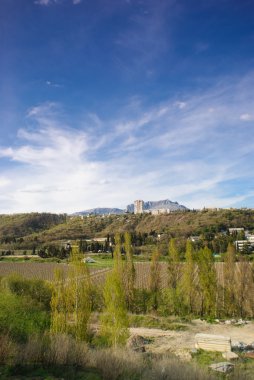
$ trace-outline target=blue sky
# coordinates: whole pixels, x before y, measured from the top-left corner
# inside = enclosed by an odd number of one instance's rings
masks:
[[[252,0],[92,0],[0,0],[0,213],[36,211],[73,212],[94,207],[124,207],[135,199],[156,200],[168,198],[192,208],[213,207],[253,207],[254,201],[253,159],[254,143],[254,4]]]

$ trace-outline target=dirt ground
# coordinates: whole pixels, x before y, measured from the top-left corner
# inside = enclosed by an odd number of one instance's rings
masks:
[[[144,337],[151,338],[151,342],[145,346],[147,352],[162,353],[171,352],[179,356],[188,360],[190,357],[189,351],[195,348],[195,334],[202,333],[229,336],[233,344],[236,341],[250,344],[254,342],[254,322],[239,326],[220,324],[210,324],[204,321],[199,320],[195,320],[188,324],[186,331],[176,331],[145,328],[130,328],[131,335],[138,335]]]

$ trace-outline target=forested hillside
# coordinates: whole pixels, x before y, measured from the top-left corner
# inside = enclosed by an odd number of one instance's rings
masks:
[[[11,249],[19,249],[31,248],[36,245],[67,240],[92,239],[126,231],[136,233],[142,241],[144,235],[149,241],[149,236],[153,237],[162,234],[167,238],[173,237],[185,239],[192,235],[202,235],[204,239],[210,240],[220,232],[225,232],[230,227],[244,227],[245,229],[254,230],[254,210],[237,209],[233,210],[210,210],[179,212],[173,212],[169,214],[154,216],[150,214],[142,214],[138,215],[130,214],[118,215],[81,217],[42,213],[21,214],[13,215],[0,215],[0,236],[1,246],[5,248],[11,245]]]

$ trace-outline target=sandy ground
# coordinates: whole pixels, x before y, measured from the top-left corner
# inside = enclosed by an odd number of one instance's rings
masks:
[[[239,326],[220,324],[208,324],[207,322],[199,320],[195,320],[186,326],[188,326],[186,331],[172,331],[168,330],[166,331],[158,329],[140,328],[130,328],[131,335],[140,335],[138,336],[153,338],[151,343],[146,345],[146,351],[149,352],[163,353],[170,352],[184,356],[183,352],[186,352],[186,359],[188,359],[188,353],[190,350],[195,348],[195,334],[202,333],[229,336],[233,344],[235,341],[242,342],[249,344],[254,342],[254,323],[249,323],[245,325]]]

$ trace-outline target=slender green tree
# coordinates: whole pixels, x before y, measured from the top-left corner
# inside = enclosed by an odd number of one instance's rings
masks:
[[[173,289],[177,289],[181,275],[181,270],[180,255],[177,247],[176,244],[175,238],[171,238],[169,243],[168,258],[168,283],[169,287]]]
[[[120,345],[124,345],[129,335],[128,326],[128,317],[123,284],[121,273],[122,275],[121,251],[119,251],[119,245],[120,241],[118,236],[116,236],[116,249],[114,253],[114,266],[112,272],[107,276],[103,291],[104,301],[105,308],[101,316],[101,328],[100,332],[102,336],[106,338],[108,345],[112,346],[115,348]]]
[[[236,253],[234,245],[229,243],[227,249],[224,262],[223,269],[223,290],[224,288],[223,297],[223,309],[225,314],[231,317],[236,315],[236,286],[235,288],[236,283]]]
[[[86,340],[87,338],[88,323],[91,313],[91,285],[89,271],[86,264],[81,261],[82,256],[77,249],[73,249],[71,258],[72,260],[70,266],[72,267],[70,268],[66,287],[66,294],[68,309],[68,313],[69,317],[72,321],[72,326],[75,338],[79,340]]]
[[[122,247],[121,235],[118,233],[117,233],[114,238],[115,242],[115,246],[113,254],[114,263],[114,267],[116,271],[118,271],[119,274],[122,281],[123,281],[123,264],[121,251]]]
[[[156,311],[158,309],[159,305],[160,286],[161,284],[161,270],[159,261],[160,255],[158,249],[156,248],[153,252],[152,254],[150,270],[150,286],[149,286],[151,294],[151,304],[152,310]]]
[[[181,279],[182,265],[180,261],[180,256],[179,251],[176,244],[176,240],[173,238],[169,240],[168,259],[168,294],[169,312],[173,314],[180,314],[183,305],[182,302],[182,296],[180,282]]]
[[[70,332],[79,340],[85,340],[87,337],[87,332],[88,322],[91,311],[91,290],[89,272],[85,264],[81,261],[79,252],[73,247],[71,255],[71,260],[69,265],[69,269],[67,277],[64,277],[63,271],[56,271],[51,304],[51,333],[66,333]]]
[[[133,250],[131,242],[131,236],[129,232],[124,233],[124,246],[126,254],[125,277],[125,290],[126,296],[127,308],[132,311],[133,309],[134,301],[135,279],[135,269],[133,259]]]
[[[58,269],[54,274],[54,281],[52,289],[51,308],[51,329],[50,329],[53,334],[63,333],[67,333],[67,307],[65,285],[66,287],[64,275],[63,271]]]
[[[253,317],[254,312],[253,297],[253,290],[254,292],[253,282],[252,269],[247,255],[240,254],[238,260],[239,261],[236,266],[236,280],[235,282],[236,296],[237,314],[243,318],[247,316]]]
[[[205,315],[209,317],[215,317],[216,313],[216,304],[217,282],[216,273],[214,265],[213,255],[209,248],[205,247],[205,248],[200,250],[198,256],[199,281],[199,286],[201,301],[201,316]]]
[[[197,270],[196,265],[194,259],[194,251],[192,243],[190,240],[187,240],[186,247],[185,258],[185,262],[183,265],[183,274],[181,280],[181,287],[184,300],[185,304],[186,304],[188,313],[193,313],[195,309],[195,304],[197,292]]]

